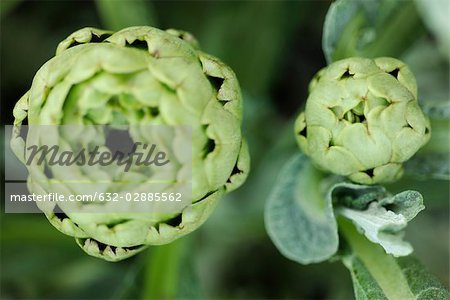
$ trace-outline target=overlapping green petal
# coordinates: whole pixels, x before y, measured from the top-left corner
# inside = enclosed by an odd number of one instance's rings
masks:
[[[296,138],[301,149],[321,168],[340,175],[347,176],[353,181],[364,184],[371,184],[395,181],[403,174],[402,163],[411,158],[430,138],[430,126],[429,121],[418,105],[416,81],[412,73],[406,65],[397,59],[387,57],[371,59],[353,57],[335,62],[319,72],[310,84],[310,94],[307,100],[305,111],[298,117],[295,128]]]
[[[102,125],[107,124],[132,126],[131,136],[145,137],[147,133],[137,125],[188,125],[192,131],[192,157],[183,157],[183,153],[174,153],[178,160],[192,160],[192,195],[191,204],[175,214],[162,216],[156,219],[140,214],[100,213],[54,213],[54,206],[40,207],[54,226],[64,233],[75,237],[79,245],[89,254],[113,261],[128,257],[150,245],[165,244],[194,230],[205,221],[222,195],[237,188],[245,181],[249,168],[248,148],[241,134],[242,111],[242,98],[238,82],[233,71],[218,59],[200,51],[197,41],[189,33],[171,29],[166,31],[146,26],[126,28],[116,33],[92,28],[86,28],[76,31],[58,45],[55,56],[42,66],[36,74],[30,89],[19,101],[14,110],[16,128],[11,144],[19,158],[24,160],[24,142],[18,134],[21,125],[25,120],[28,125]],[[46,193],[48,188],[45,183],[46,176],[43,168],[35,168],[30,171],[29,190],[34,193]],[[67,192],[76,192],[80,187],[68,183],[60,187]],[[112,169],[111,173],[99,172],[90,176],[97,178],[104,176],[108,179],[115,174]],[[147,174],[134,172],[126,175],[136,179]],[[88,175],[79,172],[79,179],[86,179]],[[63,177],[65,173],[54,170],[54,174]],[[184,174],[177,173],[178,178]],[[75,168],[72,175],[78,172]]]

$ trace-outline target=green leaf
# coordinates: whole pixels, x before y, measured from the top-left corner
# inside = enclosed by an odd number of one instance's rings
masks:
[[[378,300],[387,299],[382,290],[373,277],[363,264],[361,260],[354,256],[348,256],[343,259],[344,265],[348,268],[351,274],[355,296],[356,299],[361,300],[380,299]]]
[[[333,62],[335,57],[341,56],[335,51],[339,40],[343,34],[344,29],[347,28],[347,31],[353,31],[355,26],[362,22],[358,16],[358,12],[361,4],[356,1],[335,1],[330,7],[325,19],[324,25],[322,45],[324,53],[328,63]]]
[[[289,259],[304,264],[323,261],[329,258],[337,251],[338,241],[337,226],[330,197],[325,198],[321,192],[321,180],[324,175],[314,168],[304,154],[297,154],[288,162],[281,172],[267,203],[265,213],[265,223],[268,234],[280,252]]]
[[[415,295],[417,300],[446,299],[450,299],[450,296],[448,292],[436,277],[429,273],[423,266],[416,258],[412,256],[395,259],[405,277],[413,294]]]
[[[382,56],[387,56],[398,57],[403,51],[407,49],[417,36],[417,32],[422,28],[415,6],[411,1],[391,0],[376,0],[372,1],[356,0],[338,0],[331,5],[326,17],[324,25],[322,45],[324,53],[328,63],[348,57],[359,56],[372,58]]]
[[[352,220],[371,242],[380,244],[389,253],[399,256],[404,256],[412,253],[412,248],[409,243],[403,241],[404,230],[408,223],[424,208],[422,196],[416,191],[406,191],[392,196],[381,186],[369,186],[343,182],[334,183],[326,194],[323,189],[330,184],[331,179],[342,180],[333,176],[325,179],[323,174],[313,167],[308,159],[302,154],[298,154],[288,162],[281,172],[267,203],[265,213],[266,228],[270,237],[281,253],[285,256],[300,263],[305,264],[322,261],[331,257],[337,251],[338,241],[336,222],[333,209],[334,204],[336,214]]]
[[[143,0],[119,1],[115,0],[96,0],[97,9],[103,24],[108,30],[119,30],[130,26],[147,25],[156,25],[156,17],[151,2]]]
[[[395,258],[385,253],[381,247],[370,242],[357,232],[356,228],[348,220],[340,219],[339,224],[340,232],[342,233],[350,248],[350,253],[342,261],[351,273],[354,287],[355,299],[431,299],[450,299],[449,293],[437,279],[425,269],[421,265],[416,259],[410,256],[402,258]]]
[[[383,187],[379,186],[370,187],[346,183],[339,183],[332,187],[332,194],[336,200],[337,190],[346,195],[352,195],[360,190],[365,191],[372,188],[372,192],[365,194],[365,201],[366,207],[362,209],[358,199],[353,200],[355,204],[337,206],[336,213],[341,215],[350,220],[360,229],[369,240],[382,246],[387,253],[397,256],[405,256],[410,254],[413,250],[411,245],[403,240],[404,231],[409,221],[413,219],[420,211],[424,209],[422,196],[418,192],[412,191],[405,191],[392,197],[387,193]],[[372,200],[368,196],[372,195]]]
[[[415,0],[418,7],[418,10],[427,26],[438,40],[439,47],[442,52],[442,54],[446,55],[447,60],[450,60],[450,52],[448,51],[450,47],[450,26],[448,16],[450,5],[447,0]]]

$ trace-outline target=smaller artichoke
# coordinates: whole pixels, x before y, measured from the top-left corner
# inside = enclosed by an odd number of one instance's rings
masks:
[[[395,181],[401,177],[403,172],[402,164],[416,153],[430,138],[430,123],[419,106],[417,99],[417,88],[414,76],[408,67],[401,61],[391,58],[381,58],[371,59],[354,57],[338,61],[319,71],[310,84],[308,97],[305,110],[298,117],[295,124],[295,132],[298,143],[303,152],[308,155],[319,168],[339,175],[348,176],[352,181],[363,184],[372,184]]]

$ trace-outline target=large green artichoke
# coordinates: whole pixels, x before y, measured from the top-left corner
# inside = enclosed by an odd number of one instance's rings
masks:
[[[300,114],[296,121],[295,132],[299,146],[313,161],[321,169],[345,176],[358,183],[371,184],[394,181],[400,178],[403,172],[402,164],[417,152],[430,139],[430,123],[420,108],[417,99],[417,88],[415,79],[409,68],[399,60],[391,58],[368,59],[355,57],[338,61],[321,70],[310,83],[310,93],[306,103],[305,111]]]
[[[26,143],[19,134],[21,124],[25,122],[29,125],[118,124],[144,124],[189,125],[192,131],[192,198],[188,205],[181,210],[169,215],[163,214],[158,218],[148,217],[143,213],[75,213],[67,211],[55,213],[52,206],[42,208],[50,222],[63,233],[75,237],[77,242],[88,254],[112,261],[117,261],[135,254],[149,245],[159,245],[168,243],[196,229],[208,218],[220,198],[243,183],[249,170],[249,158],[247,146],[241,134],[242,110],[242,99],[238,82],[233,71],[218,59],[201,51],[195,39],[189,33],[173,30],[164,31],[150,27],[130,27],[114,33],[93,28],[86,28],[76,31],[58,45],[56,55],[41,67],[35,76],[30,90],[19,100],[14,109],[15,125],[11,145],[20,159],[25,160],[24,147]],[[38,194],[49,193],[43,180],[49,170],[35,169],[30,171],[28,186],[30,192]],[[75,184],[63,181],[67,189],[75,188]],[[56,172],[52,174],[57,180],[60,173]],[[117,190],[118,186],[109,186]]]

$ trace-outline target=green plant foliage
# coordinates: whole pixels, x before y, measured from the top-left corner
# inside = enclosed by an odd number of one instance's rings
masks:
[[[335,183],[336,179],[328,178],[322,173],[315,169],[303,154],[299,154],[289,161],[281,172],[273,190],[268,199],[265,214],[266,227],[269,235],[281,253],[292,260],[305,264],[323,261],[332,257],[338,249],[338,243],[337,226],[334,214],[341,215],[353,221],[369,240],[382,246],[386,252],[398,256],[404,256],[412,253],[412,247],[402,240],[407,223],[413,219],[423,208],[422,197],[418,192],[406,191],[393,196],[388,193],[382,186],[368,186],[342,182]]]
[[[421,26],[413,1],[391,0],[376,0],[372,1],[358,0],[339,0],[332,3],[326,17],[324,27],[322,44],[324,53],[328,63],[345,58],[355,56],[359,56],[371,58],[382,56],[387,56],[398,57],[415,40],[411,38]]]
[[[73,237],[60,234],[42,215],[0,214],[0,299],[353,299],[448,299],[449,258],[448,227],[450,162],[449,29],[448,0],[421,0],[235,1],[149,1],[141,0],[45,1],[1,0],[0,4],[1,120],[10,125],[15,120],[11,113],[16,102],[28,89],[35,73],[44,62],[53,59],[55,45],[76,29],[89,26],[118,31],[128,26],[147,25],[165,29],[178,28],[191,32],[200,42],[202,51],[218,57],[235,71],[243,95],[242,128],[252,161],[252,172],[243,186],[231,193],[214,194],[206,201],[208,208],[198,210],[207,222],[194,232],[165,245],[149,247],[135,256],[113,263],[87,255],[73,243]],[[307,84],[318,69],[339,60],[355,56],[367,58],[390,56],[405,63],[417,79],[417,102],[430,121],[432,135],[428,143],[403,164],[405,173],[402,178],[385,186],[354,184],[317,169],[299,149],[292,132],[298,112],[303,111],[308,92]],[[107,92],[128,86],[129,80],[119,80],[117,84],[95,84]],[[168,30],[174,41],[192,37],[185,32]],[[16,115],[24,118],[29,107],[25,100],[17,106]],[[41,104],[47,118],[53,116],[58,106]],[[414,245],[414,254],[425,266],[412,256],[394,257],[381,244],[394,253],[407,254]],[[91,45],[88,34],[79,36],[75,43]],[[425,204],[426,208],[411,222],[407,221]],[[185,74],[174,62],[174,69],[173,76]],[[106,104],[95,115],[108,114],[109,108]],[[10,152],[0,164],[11,166]],[[71,219],[53,220],[57,227]],[[176,112],[189,110],[183,105],[177,105]],[[141,42],[141,48],[128,45],[127,49],[143,51]],[[195,40],[189,38],[192,47],[198,50]],[[63,59],[60,66],[65,67],[71,61]],[[159,229],[166,232],[167,227],[162,223]],[[332,263],[311,264],[327,260]],[[403,208],[397,204],[412,204]]]
[[[447,61],[450,61],[450,30],[449,15],[450,5],[448,1],[444,0],[414,0],[418,7],[418,11],[423,18],[424,22],[431,31],[434,34],[438,41],[439,50],[440,50],[443,56],[447,58]]]
[[[338,249],[337,225],[334,216],[330,198],[326,199],[322,196],[320,185],[322,174],[313,167],[305,155],[299,153],[289,161],[281,172],[274,188],[270,195],[266,206],[265,217],[267,232],[281,253],[292,260],[305,264],[323,261],[331,257]]]
[[[368,270],[364,266],[364,265],[359,258],[353,256],[349,256],[344,259],[343,260],[344,265],[349,269],[352,279],[355,297],[356,299],[361,300],[379,299],[382,300],[387,299],[382,290]]]
[[[355,229],[348,221],[340,220],[340,229],[349,245],[350,251],[343,259],[345,265],[350,271],[352,277],[355,295],[356,299],[430,299],[450,299],[449,293],[436,278],[432,275],[414,258],[410,256],[399,258],[395,258],[385,253],[382,248],[372,244],[359,234]]]
[[[337,213],[351,220],[364,234],[369,240],[382,246],[386,252],[395,256],[405,256],[411,254],[413,250],[410,244],[402,240],[407,223],[415,217],[420,211],[424,209],[422,196],[418,192],[412,191],[406,191],[398,194],[390,198],[381,186],[377,188],[380,193],[379,201],[373,201],[373,199],[367,198],[363,201],[359,201],[358,206],[364,205],[364,210],[356,208],[350,202],[348,207],[342,206],[336,209]],[[357,190],[362,187],[349,185],[340,185],[339,188],[347,188]],[[348,191],[350,195],[354,191]]]
[[[405,173],[415,178],[423,180],[430,179],[450,180],[450,137],[448,130],[450,127],[450,95],[448,85],[450,73],[446,59],[441,56],[437,48],[430,40],[422,39],[417,42],[404,56],[404,60],[410,67],[416,76],[418,84],[418,91],[419,101],[424,112],[430,118],[431,128],[433,133],[431,138],[427,145],[422,149],[410,160],[405,165]],[[434,0],[429,3],[434,5],[440,0]],[[422,59],[425,55],[428,59],[426,60]]]

